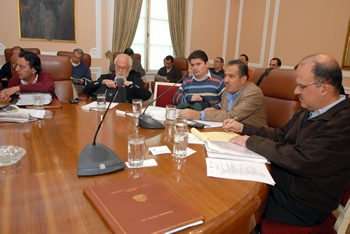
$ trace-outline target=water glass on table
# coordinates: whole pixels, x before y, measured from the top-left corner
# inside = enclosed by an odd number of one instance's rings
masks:
[[[187,154],[188,138],[188,130],[181,132],[175,132],[174,135],[173,155],[173,156],[183,158],[184,156],[185,158]]]
[[[175,132],[174,130],[175,134],[177,132],[182,132],[187,131],[187,124],[186,120],[182,119],[176,119],[175,126],[174,125]]]
[[[144,157],[146,151],[145,150],[145,136],[138,134],[133,134],[128,136],[128,158],[129,166],[132,167],[139,167],[143,165]]]
[[[172,124],[174,124],[176,117],[176,106],[174,105],[166,105],[166,122]]]
[[[44,99],[42,94],[35,94],[33,97],[33,101],[35,111],[36,110],[43,110],[44,108]]]
[[[132,99],[132,104],[133,114],[135,117],[139,117],[140,113],[141,115],[142,104],[142,100],[140,99]]]
[[[97,94],[97,109],[101,111],[104,111],[106,108],[106,95],[104,93],[101,93]]]

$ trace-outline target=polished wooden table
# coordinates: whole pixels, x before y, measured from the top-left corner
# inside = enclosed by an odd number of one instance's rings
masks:
[[[183,230],[182,233],[249,233],[260,218],[264,208],[269,186],[263,183],[215,178],[208,177],[206,173],[206,153],[203,145],[189,145],[196,153],[184,159],[178,159],[168,154],[154,156],[148,153],[145,158],[154,158],[159,166],[134,169],[127,169],[106,175],[89,177],[77,177],[77,166],[80,152],[87,144],[92,143],[95,131],[101,117],[101,112],[93,111],[82,111],[81,106],[88,103],[73,104],[62,102],[63,108],[48,110],[45,119],[23,124],[15,123],[0,123],[0,145],[18,145],[27,151],[26,155],[16,164],[8,167],[0,167],[0,233],[111,233],[110,229],[96,210],[83,193],[83,187],[101,185],[123,180],[149,175],[157,179],[198,211],[205,217],[204,224]],[[131,112],[131,104],[120,104],[108,112],[96,141],[107,146],[117,153],[123,161],[127,161],[127,136],[137,131],[141,134],[146,136],[146,147],[166,145],[172,150],[173,133],[171,128],[158,130],[135,128],[134,118],[115,115],[115,109]]]

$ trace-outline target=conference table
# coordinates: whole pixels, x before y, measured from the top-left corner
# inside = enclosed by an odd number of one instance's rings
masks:
[[[103,175],[87,177],[77,177],[77,167],[80,153],[85,146],[93,142],[94,135],[103,113],[99,111],[86,111],[81,108],[89,102],[80,101],[79,105],[66,102],[62,102],[62,108],[54,109],[48,109],[44,119],[26,123],[0,123],[0,145],[15,145],[26,149],[26,154],[18,163],[5,167],[0,167],[0,233],[108,233],[112,232],[92,204],[83,193],[83,187],[102,185],[149,175],[155,178],[204,216],[204,223],[184,230],[179,233],[250,233],[259,220],[265,206],[269,186],[264,183],[208,177],[206,169],[206,155],[205,146],[198,144],[188,144],[196,153],[185,158],[177,158],[169,154],[153,155],[148,151],[144,159],[155,159],[159,166],[130,169],[126,168],[117,172]],[[146,147],[160,146],[167,145],[172,152],[173,142],[173,126],[166,124],[166,129],[145,129],[135,126],[135,118],[130,116],[121,116],[116,114],[115,110],[132,112],[132,104],[120,103],[114,108],[109,110],[98,134],[96,142],[103,144],[111,149],[125,162],[127,161],[127,135],[136,133],[146,136]],[[221,127],[212,129],[203,129],[200,131],[222,131]]]

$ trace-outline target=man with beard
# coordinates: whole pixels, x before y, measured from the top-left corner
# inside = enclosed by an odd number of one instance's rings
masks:
[[[124,54],[119,54],[114,60],[116,74],[106,74],[102,75],[97,81],[88,83],[85,87],[84,91],[92,97],[92,101],[96,101],[96,95],[99,93],[106,93],[106,101],[111,101],[114,95],[115,89],[118,88],[119,92],[117,96],[113,101],[116,102],[122,102],[131,103],[133,99],[141,99],[145,101],[149,99],[151,95],[150,91],[144,87],[143,82],[141,79],[134,75],[131,71],[133,61],[128,55]],[[124,83],[122,87],[117,87],[117,80],[120,78],[124,79]]]
[[[241,132],[242,136],[233,137],[230,142],[243,146],[264,156],[271,161],[271,173],[276,183],[275,187],[271,185],[266,207],[263,218],[279,222],[300,226],[313,226],[322,223],[332,211],[337,208],[346,190],[350,185],[350,162],[349,158],[350,146],[350,99],[340,94],[342,79],[342,71],[337,61],[331,56],[324,54],[315,54],[302,59],[297,69],[296,87],[294,93],[299,96],[300,103],[303,108],[295,114],[287,124],[271,131],[248,124],[244,124],[234,121],[226,126],[229,120],[224,121],[225,131]]]

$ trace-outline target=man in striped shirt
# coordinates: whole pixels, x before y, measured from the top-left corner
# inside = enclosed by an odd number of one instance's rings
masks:
[[[224,80],[220,76],[213,74],[211,74],[208,68],[209,66],[208,57],[205,52],[200,50],[196,50],[189,55],[188,60],[191,66],[194,75],[189,77],[183,81],[183,83],[179,89],[175,94],[173,98],[173,102],[177,105],[184,102],[197,101],[204,101],[203,98],[210,102],[210,106],[206,103],[205,109],[211,106],[216,109],[220,109],[220,103],[222,94],[225,90]]]

